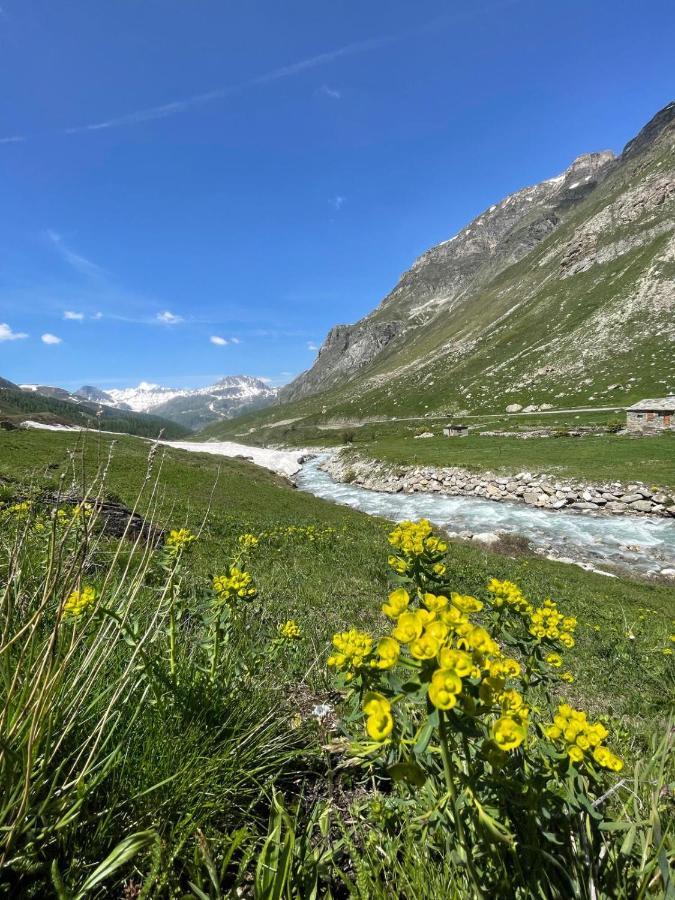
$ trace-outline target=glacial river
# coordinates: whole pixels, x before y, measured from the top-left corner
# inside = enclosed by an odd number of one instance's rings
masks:
[[[536,509],[520,503],[491,501],[480,498],[441,495],[434,493],[394,494],[372,491],[350,484],[338,483],[319,468],[322,458],[318,457],[305,463],[295,477],[298,488],[325,499],[394,521],[425,518],[451,532],[503,532],[522,535],[536,547],[544,548],[547,554],[573,559],[601,569],[608,566],[625,568],[647,574],[654,574],[665,568],[675,567],[675,520],[645,517],[597,516],[580,513]]]

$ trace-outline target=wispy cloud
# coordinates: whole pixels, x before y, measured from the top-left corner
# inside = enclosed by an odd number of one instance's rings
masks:
[[[56,345],[62,343],[62,339],[54,334],[48,333],[43,333],[41,337],[42,342],[47,345]]]
[[[63,319],[73,321],[83,321],[85,318],[85,313],[67,310],[63,314]]]
[[[8,144],[23,143],[28,139],[24,136],[20,135],[13,135],[9,136],[0,138],[0,144]]]
[[[313,341],[308,341],[307,344],[307,348],[309,351],[316,352],[319,350],[319,346]]]
[[[341,195],[337,195],[329,200],[330,203],[336,211],[339,211],[345,203],[345,197]]]
[[[60,234],[52,229],[47,229],[46,236],[64,261],[79,272],[91,276],[100,276],[105,273],[102,268],[85,257],[69,248]]]
[[[318,89],[317,93],[334,100],[340,100],[342,97],[342,92],[335,88],[333,88],[326,84],[324,84]]]
[[[18,332],[14,332],[10,326],[6,323],[0,323],[0,342],[24,339],[28,337],[28,333]]]
[[[236,337],[226,338],[218,335],[214,335],[209,338],[211,343],[217,346],[224,346],[232,344],[235,345],[242,343],[240,339]]]
[[[222,87],[185,98],[138,110],[121,115],[66,129],[66,133],[71,134],[103,130],[117,127],[130,126],[148,121],[166,118],[238,93],[250,88],[261,86],[322,66],[341,58],[374,50],[379,48],[397,39],[395,35],[385,35],[366,40],[354,42],[333,50],[318,54],[272,70],[237,84]]]
[[[163,324],[171,325],[175,325],[180,323],[184,321],[182,316],[176,315],[166,309],[165,311],[161,312],[156,315],[156,320]]]

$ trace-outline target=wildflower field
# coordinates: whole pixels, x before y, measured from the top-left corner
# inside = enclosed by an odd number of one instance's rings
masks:
[[[668,586],[612,579],[531,557],[512,558],[445,541],[426,521],[394,526],[294,491],[285,481],[243,462],[187,453],[111,436],[11,432],[0,435],[0,892],[9,897],[381,898],[666,897],[673,892],[675,603]],[[157,528],[112,537],[104,527],[101,499],[123,502]]]

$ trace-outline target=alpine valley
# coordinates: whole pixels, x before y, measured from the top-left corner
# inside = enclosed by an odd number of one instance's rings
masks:
[[[643,398],[673,393],[673,346],[675,327],[675,102],[669,103],[616,156],[612,151],[592,152],[577,158],[563,173],[497,201],[453,237],[423,253],[375,309],[354,325],[337,325],[329,331],[313,366],[280,391],[277,404],[237,422],[212,425],[207,432],[217,437],[288,423],[357,422],[367,418],[504,412],[508,406],[558,408],[592,406],[621,406]]]

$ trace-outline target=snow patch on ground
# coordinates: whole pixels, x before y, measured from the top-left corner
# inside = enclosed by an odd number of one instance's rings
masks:
[[[306,450],[293,450],[285,451],[254,447],[233,442],[201,442],[179,441],[159,441],[163,445],[191,452],[207,453],[232,458],[245,458],[257,465],[289,478],[297,474],[303,462],[312,454]],[[52,425],[31,421],[22,422],[22,427],[52,431],[62,431],[76,433],[82,431],[97,431],[93,429],[85,429],[74,426]]]
[[[254,447],[233,442],[201,442],[179,441],[162,441],[161,444],[190,452],[197,452],[233,458],[245,458],[257,465],[263,467],[290,478],[299,472],[303,461],[308,457],[308,450],[292,450],[285,451]]]

